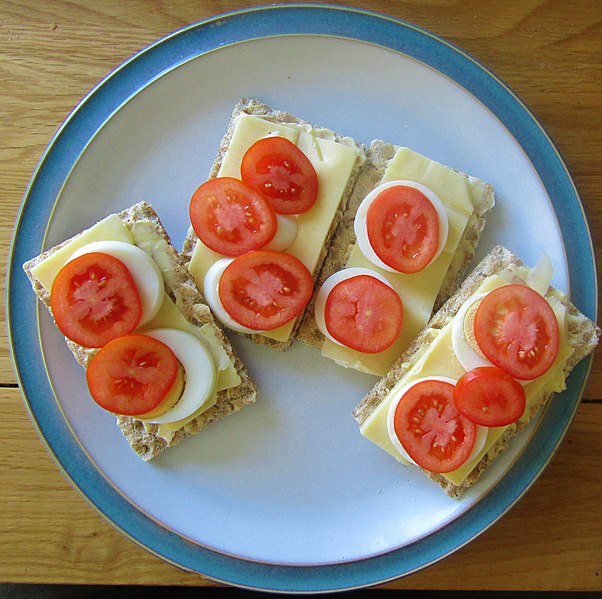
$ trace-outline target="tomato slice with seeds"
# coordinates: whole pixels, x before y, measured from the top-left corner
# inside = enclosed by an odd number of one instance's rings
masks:
[[[86,371],[87,382],[93,399],[103,408],[116,414],[135,416],[145,415],[156,409],[165,399],[176,382],[179,369],[179,363],[173,351],[164,343],[147,335],[133,334],[116,338],[98,351],[90,362]]]
[[[241,163],[241,177],[244,182],[267,197],[271,203],[275,211],[281,214],[299,214],[307,211],[315,204],[318,193],[318,179],[317,174],[311,162],[299,147],[286,138],[274,136],[269,136],[254,143],[246,152]]]
[[[410,457],[420,466],[426,470],[436,473],[450,472],[460,467],[470,457],[476,438],[476,424],[460,413],[455,406],[453,399],[454,385],[449,382],[435,379],[424,379],[411,386],[400,399],[395,409],[393,422],[395,433]]]
[[[111,255],[98,252],[92,252],[78,257],[66,263],[56,276],[51,289],[51,309],[58,327],[66,337],[83,346],[95,348],[101,347],[116,337],[131,333],[139,324],[142,314],[142,306],[138,289],[130,272],[123,262]]]
[[[267,250],[260,250],[247,253],[234,259],[225,269],[220,279],[219,288],[219,295],[224,308],[233,319],[240,324],[251,329],[265,331],[277,328],[296,318],[304,309],[312,295],[313,287],[312,275],[304,264],[293,255]]]
[[[400,272],[409,274],[421,271],[431,262],[439,247],[439,215],[432,203],[420,190],[405,185],[396,185],[383,190],[372,203],[367,212],[366,223],[369,242],[377,255],[384,263]]]
[[[329,333],[343,345],[364,353],[376,353],[384,351],[394,343],[402,329],[403,319],[403,306],[400,297],[393,288],[373,276],[367,275],[358,275],[343,280],[336,285],[329,294],[325,303],[324,314],[325,323]]]
[[[194,193],[190,201],[189,214],[192,226],[199,239],[208,247],[216,252],[226,256],[238,256],[248,251],[258,249],[269,243],[275,236],[277,229],[277,216],[265,197],[238,179],[227,177],[218,177],[205,182]]]
[[[542,375],[552,366],[558,353],[560,341],[558,322],[555,314],[549,303],[540,294],[529,287],[519,284],[512,284],[497,288],[484,297],[476,312],[474,322],[474,333],[478,346],[491,363],[518,379],[530,380]]]
[[[454,402],[458,410],[468,418],[477,424],[489,427],[507,426],[518,420],[524,412],[526,404],[526,398],[524,388],[518,381],[502,370],[494,366],[473,368],[463,375],[457,382],[454,393]]]

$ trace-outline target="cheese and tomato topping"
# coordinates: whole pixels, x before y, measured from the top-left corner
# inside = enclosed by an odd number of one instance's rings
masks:
[[[415,182],[406,180],[395,180],[379,185],[366,196],[358,208],[354,222],[354,229],[358,245],[363,254],[375,265],[384,270],[409,274],[419,272],[439,256],[445,245],[448,233],[448,219],[444,205],[434,192],[425,186]]]
[[[217,371],[215,363],[208,348],[195,336],[187,332],[175,329],[155,329],[144,332],[146,335],[163,343],[172,350],[177,360],[184,370],[186,378],[184,386],[177,402],[163,413],[158,414],[141,416],[142,420],[151,424],[161,424],[178,422],[200,411],[207,402],[212,402],[217,378]]]
[[[101,408],[116,414],[132,416],[142,418],[151,418],[161,415],[178,402],[184,387],[184,378],[183,369],[171,348],[162,342],[148,335],[131,334],[117,337],[99,349],[90,362],[86,371],[86,379],[92,397]]]
[[[101,347],[117,337],[131,333],[139,325],[142,314],[142,305],[138,289],[129,269],[117,258],[109,254],[94,252],[85,254],[68,262],[58,273],[51,288],[51,309],[58,327],[67,338],[85,347],[92,348]]]
[[[428,236],[429,224],[422,228],[428,249],[424,256],[432,254],[430,262],[416,273],[391,272],[392,267],[384,268],[376,264],[374,256],[362,240],[352,246],[346,267],[360,267],[374,270],[386,278],[400,296],[404,309],[404,321],[402,330],[396,341],[385,351],[375,354],[367,354],[336,344],[326,337],[322,347],[322,354],[341,365],[379,376],[384,376],[392,364],[428,322],[436,299],[459,249],[459,245],[467,225],[475,211],[475,207],[483,201],[483,184],[406,148],[400,148],[389,162],[381,181],[384,191],[388,194],[403,182],[404,193],[425,197],[436,213],[437,217],[427,208],[431,217],[423,223],[431,223],[431,232]],[[376,221],[382,223],[380,243],[366,235],[374,251],[387,246],[387,236],[393,231],[406,232],[405,225],[397,224],[390,226],[396,219],[391,220],[384,211],[385,219],[378,213]],[[360,231],[366,218],[360,214],[358,221],[358,240],[365,237]],[[437,209],[439,202],[445,208],[446,218],[442,217]],[[388,251],[382,251],[383,256],[387,259]],[[434,235],[434,228],[438,228],[438,234]],[[444,243],[445,231],[447,222],[447,234]],[[383,186],[392,182],[391,188]],[[416,240],[423,236],[419,233]],[[372,205],[368,202],[367,210]]]
[[[476,322],[474,336],[481,352],[485,346],[496,365],[471,365],[466,371],[455,352],[452,337],[458,320],[465,320],[467,311],[459,312],[441,329],[432,331],[429,339],[418,349],[414,363],[360,427],[362,434],[403,463],[411,460],[459,486],[510,425],[528,421],[545,397],[566,387],[563,366],[573,351],[568,339],[567,309],[554,293],[543,295],[529,287],[530,269],[512,266],[484,280],[466,304],[478,303],[483,309],[485,329]],[[479,451],[466,451],[467,440],[463,418],[486,429],[487,433],[485,442]],[[427,385],[415,389],[413,384],[424,381],[439,381],[442,376],[450,387],[437,383],[435,392]],[[518,381],[517,374],[525,378]]]
[[[110,255],[120,260],[131,274],[140,297],[142,313],[138,326],[143,326],[152,320],[158,312],[163,301],[164,289],[164,283],[160,268],[154,260],[142,249],[132,244],[121,241],[105,240],[90,243],[75,251],[70,258],[70,261],[83,255],[95,252]]]
[[[141,334],[132,334],[116,338],[101,348],[92,358],[86,371],[86,377],[92,397],[102,408],[116,414],[131,416],[150,424],[172,423],[186,418],[200,409],[212,396],[216,379],[216,368],[210,353],[198,338],[184,331],[173,329],[153,329]]]
[[[297,317],[304,309],[312,295],[313,287],[313,279],[304,264],[291,255],[267,250],[259,250],[244,254],[234,259],[222,259],[213,264],[205,276],[204,287],[204,296],[216,318],[226,326],[238,332],[248,334],[263,332],[279,327]]]
[[[387,280],[373,270],[361,268],[350,268],[334,273],[325,281],[316,295],[315,310],[316,323],[321,332],[334,343],[367,353],[375,353],[382,352],[393,344],[399,335],[403,325],[403,307],[400,297]]]
[[[399,392],[397,401],[391,403],[387,416],[387,431],[396,449],[405,460],[434,472],[445,472],[452,471],[481,451],[486,441],[487,431],[485,427],[479,426],[460,412],[454,402],[454,393],[457,381],[447,377],[428,377],[411,382]]]
[[[239,180],[242,185],[267,198],[276,215],[277,225],[274,237],[264,245],[257,245],[256,249],[280,251],[292,256],[302,262],[311,274],[318,268],[324,244],[357,161],[362,158],[356,146],[345,140],[335,140],[332,132],[314,129],[308,126],[295,123],[274,123],[257,116],[241,115],[235,121],[233,133],[215,180],[230,178]],[[205,277],[215,262],[227,256],[218,246],[210,247],[197,232],[198,239],[188,268],[200,288],[204,288]],[[261,334],[275,340],[284,342],[289,340],[296,318],[274,326],[262,324]],[[240,211],[235,222],[250,224],[255,219],[254,210]],[[269,286],[253,290],[270,295],[273,291]],[[263,277],[262,281],[269,284],[271,277]],[[281,227],[288,229],[280,234]],[[282,220],[287,214],[290,219]]]
[[[519,380],[532,380],[544,374],[550,367],[558,354],[559,335],[557,319],[549,303],[536,291],[525,285],[517,284],[510,284],[490,292],[480,301],[474,317],[474,336],[480,350],[492,363]]]
[[[262,248],[274,238],[278,226],[276,214],[268,200],[260,193],[233,177],[222,177],[208,180],[196,190],[190,201],[189,214],[192,226],[200,240],[212,250],[226,256],[237,256],[249,251]]]
[[[286,138],[277,136],[269,136],[254,143],[244,155],[241,164],[241,177],[242,181],[266,197],[276,212],[280,214],[292,215],[306,212],[311,209],[317,200],[319,186],[317,173],[312,164],[300,148]]]
[[[170,259],[166,242],[149,221],[138,221],[129,229],[118,215],[111,215],[80,234],[33,268],[33,275],[50,292],[52,310],[57,323],[67,337],[89,349],[97,372],[105,372],[101,377],[90,375],[91,392],[96,393],[101,386],[98,381],[105,378],[105,384],[112,384],[106,375],[108,371],[115,372],[125,389],[129,383],[133,392],[145,380],[154,381],[146,385],[162,400],[135,415],[147,425],[158,425],[158,434],[167,440],[177,431],[216,402],[217,392],[240,384],[240,378],[232,361],[217,338],[215,326],[208,322],[200,327],[193,326],[182,314],[172,299],[164,290],[164,280],[171,281]],[[152,364],[151,354],[143,353],[151,337],[159,339],[175,359],[178,375],[173,379],[173,368],[169,369],[163,384],[147,378],[151,370],[145,370],[147,364]],[[124,377],[124,362],[118,357],[120,349],[136,362],[135,355],[149,356],[149,361],[139,360],[132,377]],[[193,308],[203,321],[208,307],[200,305]],[[136,347],[123,350],[124,339],[128,340]],[[128,415],[128,410],[118,412],[116,403],[110,411]]]
[[[463,303],[453,321],[452,330],[452,344],[454,352],[462,367],[467,371],[481,367],[493,367],[493,362],[488,359],[482,350],[476,337],[475,319],[482,300],[487,294],[483,293],[474,295]],[[550,284],[553,273],[553,269],[549,256],[543,256],[535,266],[529,270],[526,280],[528,287],[523,289],[523,295],[528,294],[529,287],[534,293],[529,293],[531,300],[545,312],[547,312],[548,320],[554,328],[552,316],[535,294],[545,296]],[[480,310],[480,317],[479,330],[482,337],[487,328],[487,324],[483,319],[497,309],[491,306],[494,300],[490,298],[485,304],[485,308]],[[509,321],[506,325],[507,334],[517,335],[508,328],[515,321]],[[524,385],[529,378],[535,378],[536,372],[534,376],[527,376],[524,381],[519,379],[523,377],[517,377]],[[498,339],[497,344],[504,343]],[[554,348],[548,347],[548,352]],[[557,337],[554,331],[553,338]],[[524,282],[520,278],[518,282]],[[501,310],[504,306],[498,306]]]
[[[454,403],[459,412],[477,424],[487,427],[507,426],[515,422],[523,415],[526,405],[526,397],[525,392],[521,384],[509,374],[503,370],[494,366],[482,366],[467,371],[457,382],[454,392]]]

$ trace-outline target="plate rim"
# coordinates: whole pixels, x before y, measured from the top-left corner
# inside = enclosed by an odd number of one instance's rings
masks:
[[[558,219],[570,272],[569,285],[573,301],[593,320],[597,315],[597,281],[592,240],[581,200],[568,170],[551,138],[523,102],[492,72],[460,48],[425,29],[378,12],[337,5],[298,3],[254,7],[231,11],[192,23],[163,37],[131,56],[94,86],[75,107],[55,133],[41,157],[25,193],[15,227],[9,255],[6,297],[8,334],[16,375],[31,419],[51,456],[79,493],[120,532],[154,555],[183,569],[201,574],[209,579],[244,588],[282,592],[319,592],[349,590],[383,583],[427,567],[466,545],[502,517],[526,492],[551,460],[574,416],[592,366],[592,357],[579,364],[570,378],[567,391],[557,395],[544,414],[542,424],[507,475],[475,505],[449,525],[408,546],[368,558],[343,563],[312,566],[274,565],[226,555],[190,542],[149,519],[107,485],[99,472],[90,472],[86,457],[65,434],[64,422],[52,422],[57,407],[34,398],[50,398],[44,379],[28,377],[21,367],[28,352],[24,342],[38,322],[26,324],[16,318],[23,303],[38,306],[21,267],[26,241],[33,237],[31,222],[49,222],[39,215],[29,216],[40,202],[40,190],[51,191],[51,213],[66,179],[54,178],[53,152],[63,151],[62,163],[75,165],[82,150],[76,144],[71,154],[59,145],[70,136],[84,142],[91,129],[98,131],[115,112],[154,80],[191,59],[231,44],[277,36],[321,35],[369,43],[410,56],[455,81],[487,107],[501,121],[529,158],[549,195]],[[130,71],[155,74],[131,90]],[[100,107],[104,108],[92,123],[80,122]],[[553,434],[538,435],[544,423],[552,423]],[[174,59],[183,45],[189,50],[187,58]],[[590,250],[583,253],[583,240],[573,233],[579,230]]]

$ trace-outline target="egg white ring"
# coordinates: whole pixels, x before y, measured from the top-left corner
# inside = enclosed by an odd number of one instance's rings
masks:
[[[433,262],[442,252],[447,240],[449,229],[448,216],[445,207],[439,197],[429,188],[421,184],[407,180],[394,180],[380,185],[371,191],[362,201],[356,213],[354,224],[354,230],[358,246],[366,258],[376,266],[389,272],[400,272],[382,261],[373,248],[368,237],[367,222],[367,216],[369,209],[381,192],[391,187],[402,186],[411,187],[423,193],[431,203],[436,210],[439,218],[439,245],[429,264]]]
[[[362,275],[368,275],[384,283],[393,289],[393,287],[385,277],[374,271],[369,269],[358,267],[351,267],[336,272],[326,279],[317,293],[314,308],[315,321],[322,334],[335,344],[346,348],[346,346],[334,338],[328,330],[325,320],[325,308],[328,297],[336,285],[347,279]]]
[[[98,252],[111,255],[121,261],[129,271],[137,287],[141,302],[142,312],[141,319],[138,326],[142,326],[148,323],[155,317],[162,305],[164,296],[164,282],[160,268],[152,258],[143,250],[137,246],[126,242],[105,240],[89,243],[77,250],[70,256],[69,261],[88,253]]]
[[[458,380],[447,377],[432,376],[434,377],[424,377],[413,381],[404,386],[397,394],[397,398],[390,404],[387,415],[387,429],[389,437],[393,445],[402,458],[411,464],[418,465],[407,452],[395,432],[394,423],[395,412],[400,401],[407,392],[415,385],[421,382],[429,380],[433,380],[445,382],[455,386]],[[476,430],[475,441],[471,453],[463,464],[467,464],[471,461],[475,459],[485,446],[488,434],[488,427],[476,425]]]
[[[227,258],[223,258],[218,260],[210,267],[205,276],[204,281],[203,292],[206,300],[215,318],[222,324],[230,329],[240,333],[249,334],[255,334],[265,332],[253,329],[243,326],[231,317],[224,307],[219,294],[219,287],[222,274],[226,268],[235,259]]]
[[[159,340],[170,348],[185,370],[185,385],[179,401],[168,411],[164,414],[155,418],[140,420],[152,424],[164,424],[178,421],[186,418],[201,408],[206,401],[211,398],[217,381],[216,365],[209,351],[199,339],[190,333],[178,329],[165,328],[145,331],[144,334]]]
[[[269,243],[262,247],[262,249],[282,252],[289,248],[296,239],[298,232],[298,221],[295,215],[285,215],[277,214],[277,230],[275,236]]]

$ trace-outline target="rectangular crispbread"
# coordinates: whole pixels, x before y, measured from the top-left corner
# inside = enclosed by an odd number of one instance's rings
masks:
[[[303,125],[313,128],[316,137],[322,137],[331,138],[338,142],[356,147],[358,151],[358,157],[341,200],[339,207],[323,245],[322,250],[315,269],[312,275],[315,283],[318,279],[324,260],[329,250],[332,237],[343,215],[356,178],[363,162],[364,146],[350,138],[320,127],[315,126],[287,112],[279,110],[274,110],[265,104],[255,99],[241,99],[234,108],[225,134],[222,139],[207,179],[215,178],[218,174],[224,157],[229,147],[238,117],[244,114],[260,117],[266,121],[283,124],[292,123]],[[288,349],[297,332],[302,320],[299,316],[288,341],[282,342],[258,334],[248,335],[254,342],[266,345],[274,349],[282,351]],[[192,258],[198,238],[191,226],[182,247],[181,256],[187,265]]]
[[[376,187],[380,184],[386,169],[400,147],[380,140],[374,140],[367,151],[365,162],[359,173],[346,208],[329,246],[328,252],[317,282],[316,289],[334,273],[344,268],[356,239],[354,228],[355,215],[363,199]],[[486,215],[495,203],[493,186],[481,180],[464,173],[460,173],[472,184],[477,186],[481,192],[459,242],[458,247],[438,294],[433,310],[436,311],[457,288],[474,255],[486,221]],[[315,293],[305,312],[302,323],[296,336],[298,341],[320,348],[325,338],[315,323],[314,313]]]
[[[208,324],[233,363],[240,378],[240,385],[218,392],[217,403],[198,417],[176,432],[169,441],[157,435],[158,425],[146,425],[132,417],[117,416],[117,423],[130,445],[143,460],[148,460],[156,456],[168,447],[175,445],[189,435],[199,432],[204,426],[229,414],[241,410],[244,406],[254,402],[256,397],[255,385],[219,325],[214,319],[202,295],[196,286],[186,267],[182,262],[157,214],[148,202],[140,202],[121,212],[119,216],[129,229],[142,223],[152,231],[156,239],[154,247],[161,246],[162,268],[165,290],[188,321],[198,327]],[[52,313],[50,305],[50,293],[35,277],[32,270],[35,266],[77,237],[77,235],[53,247],[22,265],[36,294]],[[83,347],[66,338],[68,346],[79,364],[86,368],[93,356],[98,350]],[[142,247],[152,256],[153,250]]]
[[[443,305],[409,347],[393,365],[389,371],[372,389],[355,409],[353,415],[359,424],[363,424],[396,384],[412,367],[419,360],[422,350],[430,345],[444,327],[454,316],[462,305],[488,276],[498,273],[510,265],[525,266],[523,262],[509,250],[501,246],[497,246],[485,257],[459,288]],[[600,337],[600,328],[576,308],[565,294],[551,287],[549,290],[567,309],[569,342],[574,351],[562,366],[565,379],[577,363],[587,356],[595,349]],[[463,491],[475,484],[481,475],[495,458],[505,450],[510,439],[522,430],[532,418],[549,400],[552,394],[544,391],[539,401],[519,423],[508,426],[504,433],[479,462],[465,480],[460,485],[455,485],[441,475],[424,471],[428,477],[439,484],[449,497],[459,497]]]

